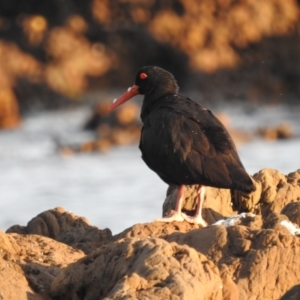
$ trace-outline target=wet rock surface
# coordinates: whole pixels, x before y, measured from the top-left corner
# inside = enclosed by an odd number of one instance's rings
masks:
[[[161,223],[155,222],[135,225],[114,236],[109,229],[102,230],[90,225],[87,220],[59,208],[43,212],[28,222],[27,226],[12,226],[4,233],[0,231],[0,299],[123,299],[227,299],[298,299],[300,278],[299,263],[300,239],[297,232],[300,216],[300,192],[299,171],[284,175],[275,170],[264,169],[252,176],[259,187],[252,195],[246,196],[234,191],[207,188],[203,216],[210,225],[205,228],[184,222]],[[186,212],[193,213],[194,198],[194,186],[187,189],[185,205]],[[176,197],[176,189],[170,187],[163,208],[164,214],[172,209],[173,198]],[[241,211],[248,212],[232,217]],[[212,224],[218,220],[218,224]]]

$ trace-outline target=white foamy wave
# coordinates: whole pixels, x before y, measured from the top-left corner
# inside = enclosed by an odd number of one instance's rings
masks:
[[[250,217],[254,217],[255,215],[251,213],[242,213],[230,217],[226,219],[221,219],[211,225],[222,225],[226,227],[231,226],[237,225],[240,222],[241,218]]]
[[[287,228],[289,232],[293,235],[300,235],[300,228],[295,224],[289,221],[285,220],[284,220],[280,222],[280,224]]]

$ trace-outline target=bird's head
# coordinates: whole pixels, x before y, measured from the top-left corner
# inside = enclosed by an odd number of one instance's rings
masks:
[[[147,66],[142,68],[137,72],[134,85],[128,89],[129,90],[117,99],[115,99],[113,104],[109,108],[109,110],[113,110],[136,95],[141,94],[146,96],[144,97],[151,97],[151,99],[156,99],[166,94],[177,93],[178,91],[178,87],[175,79],[173,75],[169,72],[159,67],[155,66]]]

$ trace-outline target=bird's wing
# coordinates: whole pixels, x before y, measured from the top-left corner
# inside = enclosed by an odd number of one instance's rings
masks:
[[[235,146],[230,135],[224,126],[211,112],[211,111],[187,98],[185,98],[184,104],[180,101],[173,103],[168,107],[171,108],[177,113],[178,117],[174,116],[174,119],[180,120],[177,125],[181,127],[175,132],[173,132],[173,141],[177,143],[176,139],[181,140],[181,142],[189,140],[193,144],[192,148],[207,157],[215,157],[217,154],[231,152],[235,154],[237,159],[238,158]],[[182,133],[178,136],[176,133]]]
[[[165,105],[154,111],[149,116],[145,121],[141,137],[140,148],[142,152],[142,156],[147,165],[161,177],[165,181],[170,184],[192,184],[201,183],[206,185],[222,187],[232,187],[233,179],[237,178],[243,180],[247,176],[236,152],[235,147],[229,134],[220,121],[208,110],[192,102],[190,106],[185,104],[184,106],[176,105]]]
[[[188,154],[186,160],[188,165],[193,173],[200,177],[208,183],[205,184],[220,187],[228,187],[246,190],[252,183],[241,162],[234,144],[233,140],[224,126],[210,111],[202,107],[193,114],[189,112],[180,112],[187,117],[185,123],[191,128],[198,128],[198,136],[200,131],[201,138],[194,137],[192,144],[191,150]],[[204,139],[209,145],[209,147],[203,147],[203,143]]]

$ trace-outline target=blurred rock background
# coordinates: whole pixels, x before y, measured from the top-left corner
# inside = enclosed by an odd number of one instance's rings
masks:
[[[299,14],[300,2],[295,0],[200,0],[89,0],[85,1],[67,0],[63,1],[27,0],[0,0],[0,128],[9,128],[18,126],[23,115],[33,110],[58,108],[69,104],[73,100],[78,101],[85,92],[90,91],[119,89],[132,84],[136,70],[144,65],[155,64],[167,69],[174,74],[182,88],[192,90],[198,93],[197,99],[203,103],[214,100],[234,100],[273,103],[296,103],[300,95],[300,19]]]

